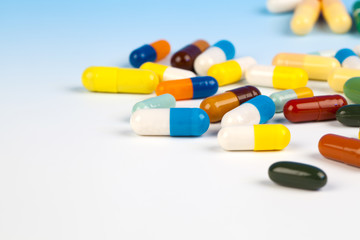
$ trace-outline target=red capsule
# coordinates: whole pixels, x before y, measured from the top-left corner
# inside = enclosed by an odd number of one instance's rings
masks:
[[[336,119],[336,111],[343,106],[347,105],[346,99],[340,95],[326,95],[324,96],[318,96],[309,98],[295,99],[288,101],[285,105],[283,111],[286,118],[287,119],[292,122],[297,122],[320,121]]]

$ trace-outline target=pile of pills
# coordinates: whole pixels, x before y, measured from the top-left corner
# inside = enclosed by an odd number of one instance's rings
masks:
[[[130,63],[136,68],[130,69],[111,67],[89,67],[83,72],[82,80],[84,87],[90,91],[116,93],[151,93],[155,91],[157,96],[137,103],[133,106],[130,124],[134,132],[139,135],[153,135],[199,137],[207,131],[211,123],[221,122],[221,128],[217,136],[219,144],[225,151],[240,151],[244,150],[263,151],[272,151],[283,150],[290,143],[291,135],[289,129],[281,124],[266,124],[277,113],[283,112],[284,117],[291,122],[297,123],[314,121],[337,120],[346,126],[360,127],[360,69],[360,59],[351,49],[341,49],[332,57],[319,56],[307,54],[280,53],[275,56],[271,65],[260,65],[251,57],[235,58],[235,47],[230,41],[222,40],[211,46],[204,40],[199,40],[182,48],[171,57],[171,67],[155,63],[170,54],[170,44],[163,39],[136,49],[130,55]],[[325,172],[313,166],[292,162],[278,162],[269,167],[269,177],[278,184],[290,187],[315,190],[325,186],[327,179]],[[360,167],[360,140],[332,134],[327,134],[320,139],[318,147],[320,152],[324,157],[355,166]],[[331,88],[338,92],[344,91],[346,97],[357,104],[348,105],[347,100],[339,94],[319,96],[315,96],[312,90],[306,86],[309,78],[328,82]],[[198,108],[176,108],[176,100],[203,99]],[[237,88],[215,95],[220,87],[240,81],[245,78],[250,85]],[[257,86],[272,88],[282,90],[268,96],[262,95]]]

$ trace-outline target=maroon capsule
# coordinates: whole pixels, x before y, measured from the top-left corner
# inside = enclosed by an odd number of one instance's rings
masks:
[[[178,51],[172,56],[171,61],[171,65],[174,67],[180,68],[192,71],[194,70],[193,66],[196,58],[198,56],[210,46],[208,42],[204,40],[197,40],[191,44],[186,46]]]
[[[318,121],[331,120],[336,119],[336,114],[337,110],[343,106],[347,105],[346,99],[340,95],[326,95],[322,96],[317,96],[309,98],[295,99],[288,101],[285,105],[283,110],[285,118],[292,122],[301,122]]]

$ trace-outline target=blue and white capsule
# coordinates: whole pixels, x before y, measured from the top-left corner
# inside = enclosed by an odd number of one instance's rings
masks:
[[[220,40],[222,41],[219,41],[199,55],[195,60],[194,64],[194,68],[197,74],[201,76],[203,76],[207,75],[208,69],[215,64],[221,63],[234,58],[235,54],[235,48],[233,44],[229,41],[225,40]]]
[[[192,137],[200,136],[208,130],[210,123],[209,117],[205,111],[199,108],[172,108],[168,109],[142,109],[137,111],[132,114],[130,121],[131,126],[134,132],[139,135],[154,135],[161,136],[159,135],[170,136],[194,136]]]
[[[340,50],[336,53],[335,57],[340,63],[344,68],[360,69],[360,59],[356,53],[352,50],[347,48],[345,48]]]
[[[170,94],[163,94],[163,95],[146,99],[137,103],[133,106],[132,113],[133,113],[138,110],[143,109],[163,108],[174,108],[176,105],[176,101],[174,97]]]
[[[274,116],[275,112],[275,105],[272,99],[264,95],[260,95],[253,98],[230,111],[226,113],[223,117],[221,122],[221,126],[224,127],[243,125],[247,125],[264,124]]]

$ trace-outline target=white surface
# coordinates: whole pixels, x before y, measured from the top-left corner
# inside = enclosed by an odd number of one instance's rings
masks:
[[[240,125],[248,125],[259,124],[260,122],[260,115],[259,111],[256,106],[250,103],[244,103],[228,112],[224,115],[221,121],[221,125],[222,127],[226,127]]]
[[[197,74],[201,76],[205,76],[207,73],[210,67],[216,64],[226,61],[226,56],[224,52],[221,48],[213,46],[211,46],[197,57],[194,62],[194,68]]]
[[[218,136],[218,141],[220,146],[225,150],[253,150],[255,147],[255,135],[254,126],[252,125],[248,125],[246,126],[238,126],[224,127],[219,131]]]
[[[168,67],[164,72],[163,77],[163,81],[176,80],[185,79],[189,78],[196,77],[196,74],[191,71],[186,70],[178,68],[172,67]]]

